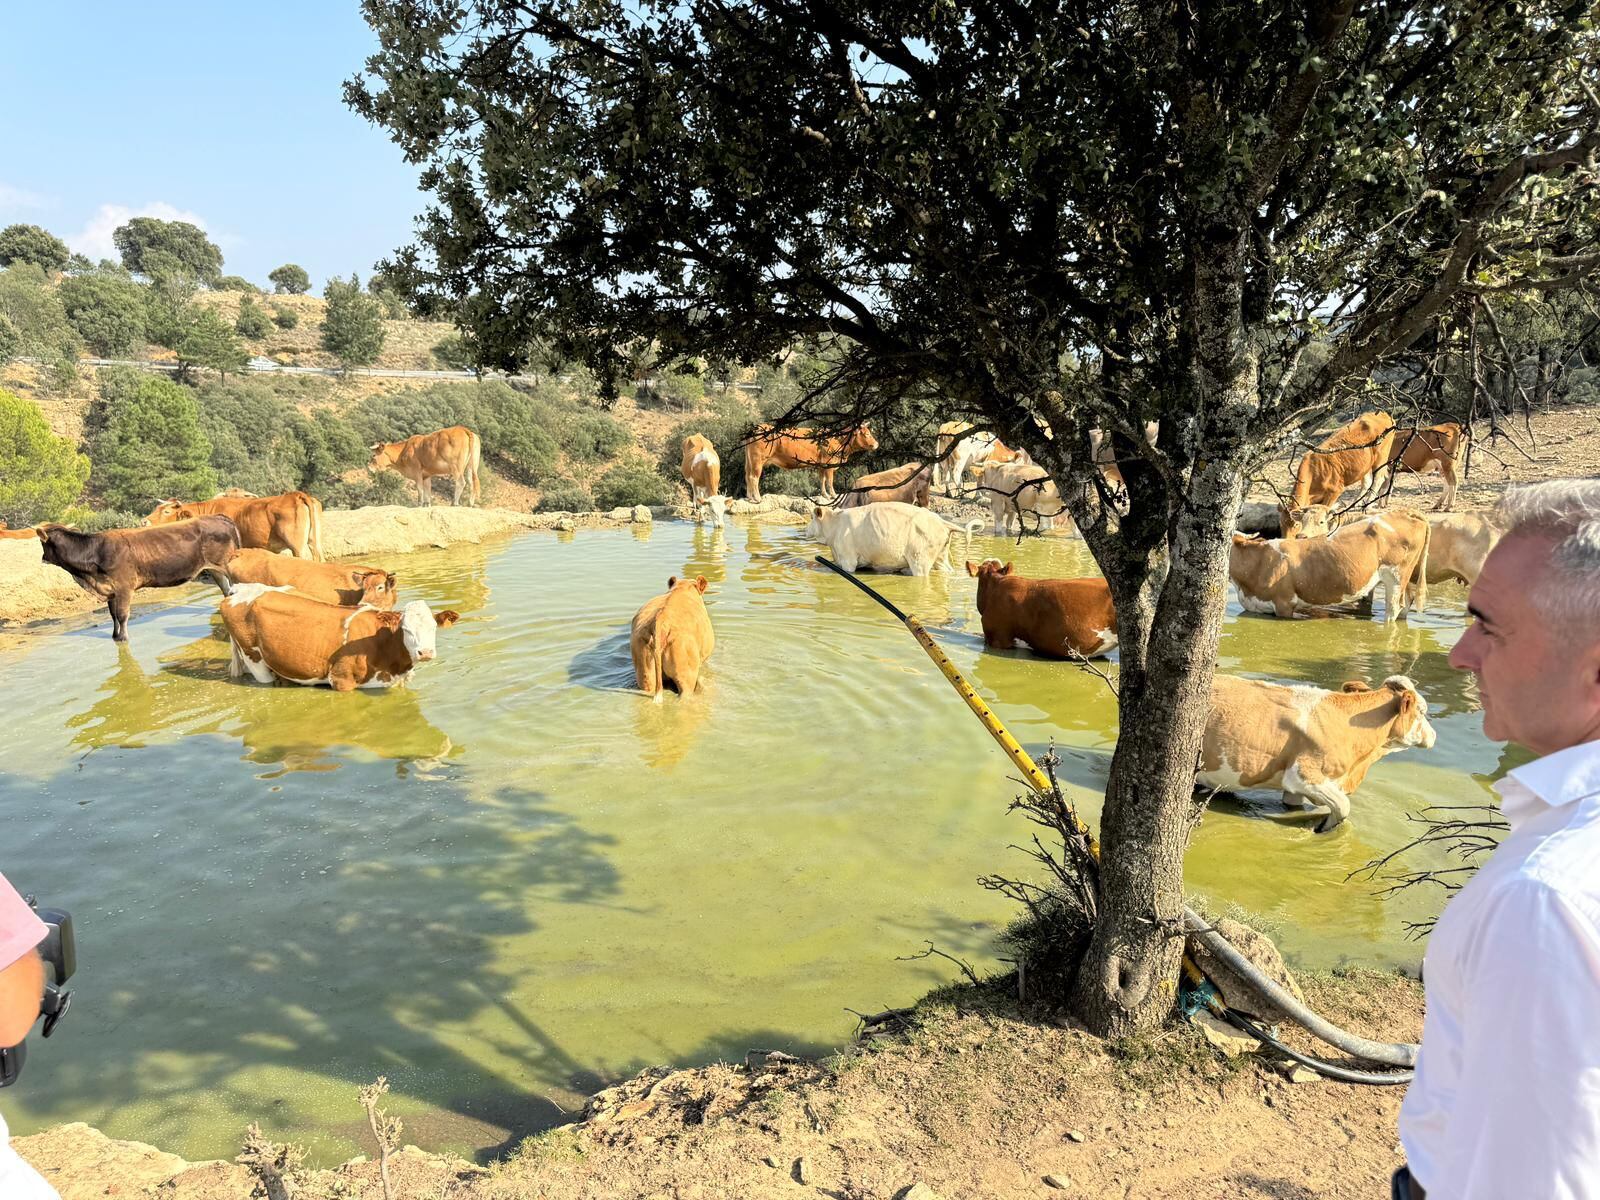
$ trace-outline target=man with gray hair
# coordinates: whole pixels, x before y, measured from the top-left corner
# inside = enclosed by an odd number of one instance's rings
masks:
[[[1567,1200],[1600,1196],[1600,480],[1563,480],[1512,488],[1495,511],[1504,532],[1469,594],[1471,625],[1450,653],[1450,663],[1476,675],[1486,736],[1517,743],[1539,756],[1496,784],[1509,833],[1446,908],[1430,939],[1425,961],[1426,1015],[1416,1075],[1400,1112],[1399,1131],[1409,1165],[1395,1177],[1395,1196],[1412,1200],[1482,1200],[1521,1197]]]

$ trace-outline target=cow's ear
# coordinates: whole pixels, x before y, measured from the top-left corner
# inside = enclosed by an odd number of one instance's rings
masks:
[[[1009,576],[1012,572],[1014,568],[1014,563],[1008,560],[1004,565],[997,573],[1003,576]]]
[[[36,527],[33,531],[41,542],[48,541],[48,533],[47,528],[41,525]]]
[[[1345,682],[1342,686],[1342,692],[1347,693],[1355,693],[1366,692],[1371,690],[1365,682],[1360,680],[1351,680]]]
[[[696,577],[695,583],[699,592],[703,593],[707,590],[708,584],[707,578],[701,575]]]
[[[1416,693],[1408,689],[1399,690],[1398,698],[1399,704],[1399,716],[1405,716],[1415,711],[1417,707],[1418,698]]]
[[[979,572],[978,565],[967,559],[965,566],[967,573],[971,576],[976,577]]]
[[[453,610],[444,610],[434,615],[437,627],[447,627],[452,625],[459,621],[460,617],[459,613]]]
[[[677,576],[669,576],[667,585],[668,591],[675,587],[678,581]]]

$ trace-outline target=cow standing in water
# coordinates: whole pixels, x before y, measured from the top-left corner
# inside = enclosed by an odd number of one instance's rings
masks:
[[[34,532],[42,544],[43,562],[64,569],[85,592],[106,600],[113,623],[113,641],[125,642],[132,593],[141,588],[179,586],[207,574],[226,595],[232,589],[224,569],[229,555],[240,548],[239,531],[227,517],[212,515],[159,526],[84,533],[56,524],[40,525]]]
[[[248,498],[221,496],[205,501],[186,502],[167,500],[160,503],[145,520],[148,526],[161,526],[172,522],[206,516],[228,517],[237,527],[242,546],[276,552],[286,550],[295,557],[319,561],[323,559],[320,538],[321,519],[323,510],[321,502],[304,492],[296,491],[273,496]]]
[[[402,441],[373,444],[369,470],[393,469],[416,486],[419,505],[429,506],[433,503],[429,483],[432,478],[444,476],[451,478],[454,488],[452,505],[460,506],[464,482],[469,488],[471,506],[479,505],[479,473],[481,465],[481,442],[478,434],[463,426],[455,426],[429,433],[412,436]]]
[[[800,428],[781,433],[768,424],[758,427],[747,444],[745,454],[745,481],[747,499],[760,501],[760,476],[768,466],[786,470],[817,469],[819,476],[821,497],[830,499],[835,495],[834,478],[836,471],[855,454],[876,449],[879,443],[866,424],[857,426],[847,435],[819,437],[810,429]]]
[[[395,606],[397,583],[395,575],[383,569],[367,566],[312,562],[259,549],[245,548],[232,552],[223,568],[228,577],[235,584],[259,583],[271,587],[288,587],[298,593],[327,603],[346,606],[366,605],[380,609],[391,609]]]
[[[630,644],[638,687],[658,701],[669,683],[685,698],[695,692],[706,659],[713,652],[716,639],[702,597],[708,585],[704,575],[691,580],[669,577],[667,593],[648,600],[635,615],[631,627]]]
[[[696,523],[700,522],[702,509],[708,511],[715,526],[721,529],[725,524],[726,498],[720,494],[720,458],[709,438],[700,434],[690,434],[682,443],[681,473],[690,486],[691,510]]]
[[[994,649],[1011,649],[1019,639],[1040,655],[1060,659],[1078,656],[1086,658],[1106,655],[1118,645],[1115,608],[1105,579],[1097,577],[1062,579],[1029,579],[1013,574],[1013,564],[987,558],[981,563],[965,562],[967,572],[978,579],[976,604],[979,611],[986,645]]]

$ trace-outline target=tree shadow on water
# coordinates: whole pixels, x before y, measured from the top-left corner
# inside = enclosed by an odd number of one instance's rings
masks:
[[[544,1092],[589,1084],[595,1074],[520,1009],[511,1017],[506,1000],[539,973],[533,936],[570,905],[607,904],[621,891],[607,836],[595,835],[533,791],[508,786],[474,796],[458,781],[398,782],[383,764],[349,764],[332,794],[321,776],[293,776],[270,788],[234,769],[197,779],[193,746],[182,743],[92,756],[43,783],[0,773],[0,810],[34,814],[22,823],[14,882],[76,912],[80,949],[73,1020],[35,1053],[24,1098],[40,1123],[78,1119],[194,1157],[230,1156],[243,1124],[258,1118],[271,1135],[306,1139],[318,1160],[337,1160],[359,1146],[355,1088],[381,1072],[390,1075],[397,1096],[440,1110],[407,1118],[418,1137],[468,1150],[506,1144],[567,1118]],[[36,803],[49,792],[108,796],[99,820]]]

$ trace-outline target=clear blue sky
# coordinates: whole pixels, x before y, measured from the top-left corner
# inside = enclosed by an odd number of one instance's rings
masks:
[[[226,270],[267,287],[266,272],[290,260],[307,268],[318,292],[327,276],[359,271],[364,281],[374,262],[407,241],[426,198],[416,190],[416,175],[384,133],[347,110],[341,99],[341,82],[358,71],[376,43],[354,0],[285,0],[263,5],[171,0],[79,0],[71,4],[12,4],[0,20],[8,46],[4,103],[0,105],[0,227],[19,221],[41,225],[93,257],[110,256],[109,231],[133,214],[196,217],[223,249]]]

